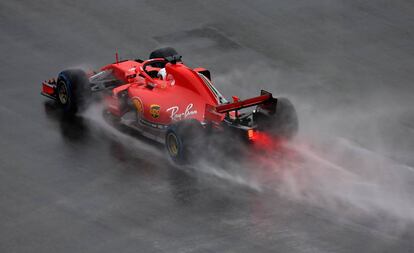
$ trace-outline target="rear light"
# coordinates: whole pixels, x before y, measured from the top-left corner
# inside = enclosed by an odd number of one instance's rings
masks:
[[[249,129],[247,132],[248,138],[249,140],[253,141],[255,138],[255,131],[253,129]]]
[[[278,142],[277,139],[273,138],[269,135],[267,133],[260,131],[255,130],[257,129],[249,129],[247,132],[248,139],[254,146],[267,149],[270,148],[275,147],[275,144],[276,146]]]

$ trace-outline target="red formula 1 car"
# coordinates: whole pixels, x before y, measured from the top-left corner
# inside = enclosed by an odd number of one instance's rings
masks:
[[[298,121],[295,109],[287,98],[273,98],[272,94],[262,90],[259,96],[243,100],[233,97],[233,102],[228,102],[212,84],[210,72],[203,68],[191,68],[183,64],[181,58],[173,48],[162,48],[152,52],[148,60],[129,60],[119,61],[102,67],[100,71],[88,75],[81,70],[66,70],[61,72],[56,79],[43,82],[41,94],[57,101],[63,109],[64,113],[73,114],[85,108],[93,94],[98,93],[105,103],[105,113],[138,131],[145,136],[165,144],[170,157],[177,163],[187,163],[194,155],[194,151],[202,145],[199,137],[226,134],[249,142],[254,141],[256,136],[261,132],[288,139],[294,136],[298,129]],[[255,107],[254,111],[246,112],[246,107]],[[201,138],[205,140],[214,138]]]

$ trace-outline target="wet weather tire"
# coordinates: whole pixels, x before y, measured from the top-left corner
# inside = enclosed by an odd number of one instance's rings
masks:
[[[60,73],[58,77],[57,84],[57,101],[62,107],[65,113],[70,114],[74,114],[86,108],[87,103],[91,95],[91,92],[88,78],[84,71],[80,70],[65,70]]]
[[[168,153],[172,160],[178,164],[186,164],[190,163],[194,161],[202,145],[203,137],[203,128],[200,123],[196,120],[189,120],[187,121],[182,121],[176,124],[171,125],[167,130],[165,138],[165,143],[166,149]]]
[[[159,58],[163,58],[171,56],[178,55],[177,51],[174,48],[170,47],[166,47],[164,48],[160,48],[153,51],[151,53],[149,57],[150,59]]]
[[[257,124],[260,130],[267,132],[274,136],[281,137],[287,139],[291,139],[297,134],[299,126],[297,114],[296,110],[290,100],[286,98],[277,98],[276,110],[274,114],[270,114],[264,111],[259,110],[254,117]]]

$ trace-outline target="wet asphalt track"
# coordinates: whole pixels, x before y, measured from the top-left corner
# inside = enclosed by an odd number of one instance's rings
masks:
[[[414,95],[414,4],[410,1],[230,1],[177,1],[167,4],[162,1],[70,1],[6,1],[0,3],[0,252],[410,252],[414,252],[414,230],[411,218],[399,217],[360,215],[340,215],[319,205],[298,201],[276,191],[234,179],[235,173],[226,178],[195,170],[173,168],[160,149],[140,140],[133,141],[90,119],[62,120],[60,112],[39,95],[40,82],[69,67],[96,67],[114,60],[115,49],[124,57],[146,57],[151,50],[162,45],[174,45],[191,66],[201,65],[211,69],[218,86],[227,95],[254,96],[262,87],[292,97],[299,110],[303,133],[313,134],[311,122],[317,122],[326,115],[345,112],[350,122],[362,120],[359,111],[383,111],[376,98],[383,98],[385,110],[395,108],[380,129],[384,143],[381,153],[411,168],[414,164],[414,114],[412,110]],[[333,125],[350,140],[355,132],[361,131],[357,139],[362,145],[375,146],[376,138],[365,134],[363,130]],[[403,175],[413,183],[413,171]],[[322,131],[331,132],[328,126]]]

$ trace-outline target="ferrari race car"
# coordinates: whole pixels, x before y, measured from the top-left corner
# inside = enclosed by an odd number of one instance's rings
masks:
[[[188,163],[194,156],[195,150],[202,148],[211,136],[232,136],[248,143],[254,142],[261,133],[286,139],[292,138],[298,130],[298,121],[295,109],[290,101],[285,98],[274,98],[271,93],[262,90],[259,96],[243,100],[235,96],[230,103],[212,84],[210,71],[203,68],[191,68],[182,63],[182,58],[173,48],[167,47],[153,51],[148,60],[127,60],[119,61],[116,55],[116,62],[102,67],[99,72],[87,73],[81,70],[75,69],[62,71],[56,79],[51,79],[42,83],[42,95],[57,101],[65,114],[73,115],[85,109],[90,102],[92,97],[98,97],[104,101],[104,114],[136,130],[144,136],[165,144],[168,153],[172,160],[179,164]],[[256,107],[249,111],[247,107]]]

